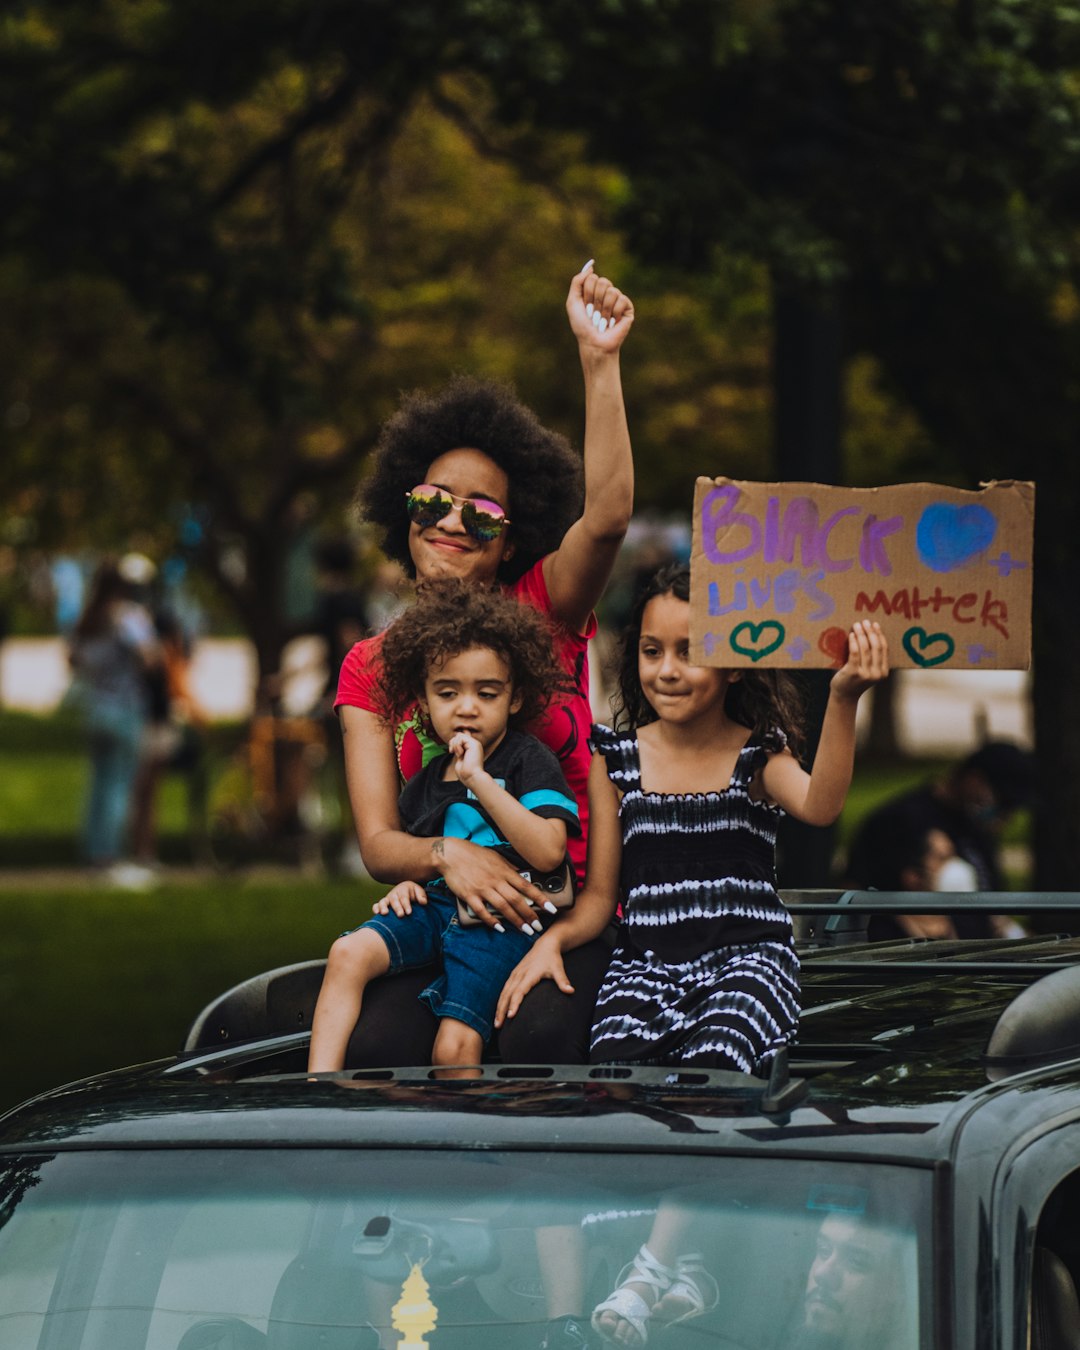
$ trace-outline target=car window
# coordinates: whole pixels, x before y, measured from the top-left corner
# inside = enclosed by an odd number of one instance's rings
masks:
[[[929,1173],[915,1169],[674,1155],[438,1150],[203,1150],[78,1152],[0,1161],[0,1350],[185,1350],[218,1345],[254,1350],[319,1350],[364,1344],[355,1333],[369,1324],[382,1328],[382,1346],[398,1346],[406,1332],[425,1345],[535,1350],[552,1307],[570,1298],[589,1310],[612,1291],[625,1264],[648,1238],[659,1213],[676,1216],[686,1253],[699,1252],[717,1295],[714,1308],[666,1334],[664,1344],[733,1350],[855,1350],[928,1350],[930,1317]]]

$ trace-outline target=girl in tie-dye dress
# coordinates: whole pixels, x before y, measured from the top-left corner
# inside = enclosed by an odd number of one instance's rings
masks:
[[[847,663],[835,674],[813,773],[807,774],[792,752],[801,731],[798,702],[790,676],[782,670],[727,670],[692,665],[689,660],[689,571],[683,566],[659,572],[640,596],[624,646],[620,680],[619,730],[594,727],[594,763],[590,789],[604,821],[589,854],[586,890],[624,905],[624,923],[594,1011],[591,1061],[679,1064],[760,1072],[795,1032],[799,1011],[798,961],[793,950],[791,920],[775,889],[775,829],[784,810],[809,824],[829,825],[840,812],[852,774],[856,707],[860,694],[888,673],[886,641],[875,624],[857,623],[850,636]]]

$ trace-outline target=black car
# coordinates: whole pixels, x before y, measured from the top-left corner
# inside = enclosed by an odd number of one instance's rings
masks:
[[[321,962],[264,974],[222,997],[196,1020],[186,1050],[171,1060],[103,1075],[42,1095],[0,1118],[0,1350],[370,1350],[374,1347],[538,1348],[552,1317],[578,1311],[591,1346],[602,1343],[587,1321],[661,1217],[677,1213],[688,1251],[698,1253],[711,1306],[690,1319],[648,1325],[649,1345],[724,1350],[1044,1350],[1080,1343],[1080,938],[865,944],[851,906],[899,907],[885,897],[801,895],[804,1010],[799,1041],[766,1082],[738,1074],[683,1070],[487,1065],[476,1079],[438,1080],[426,1069],[352,1071],[309,1079],[302,1066]],[[1009,907],[1078,908],[1080,897],[1010,897]]]

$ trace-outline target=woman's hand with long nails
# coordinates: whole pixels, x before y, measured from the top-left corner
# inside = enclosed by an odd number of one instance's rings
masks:
[[[447,836],[434,841],[433,852],[448,887],[483,923],[502,932],[507,925],[529,933],[539,933],[543,929],[535,912],[547,898],[541,890],[529,882],[495,849],[483,847],[466,840]],[[489,911],[489,906],[497,912],[493,916]]]
[[[592,259],[572,278],[566,304],[571,328],[583,351],[616,352],[621,346],[634,321],[634,307],[631,299],[607,278],[596,274]]]

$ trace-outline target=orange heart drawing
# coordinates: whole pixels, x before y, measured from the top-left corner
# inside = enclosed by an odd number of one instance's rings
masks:
[[[836,668],[840,668],[846,663],[848,654],[848,635],[846,631],[838,627],[831,627],[822,631],[818,639],[818,648],[831,659],[832,663]]]

